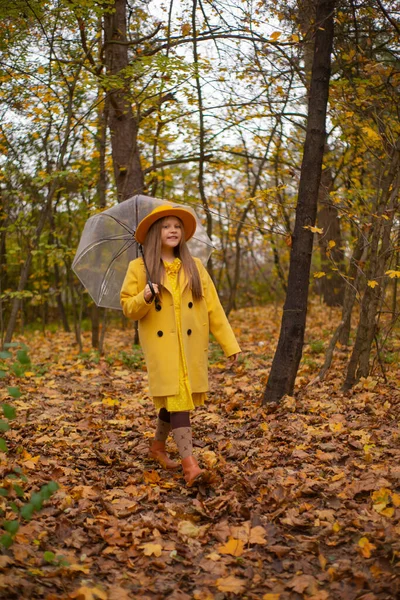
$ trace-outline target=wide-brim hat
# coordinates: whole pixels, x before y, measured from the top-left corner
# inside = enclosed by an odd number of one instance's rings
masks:
[[[162,205],[156,208],[140,221],[137,227],[135,235],[136,240],[140,244],[144,243],[148,232],[151,226],[157,221],[165,217],[178,217],[182,222],[185,235],[185,240],[188,241],[194,234],[197,226],[195,215],[188,209],[180,206]]]

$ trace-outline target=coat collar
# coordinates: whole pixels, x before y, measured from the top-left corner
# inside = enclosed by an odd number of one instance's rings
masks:
[[[182,264],[178,274],[178,279],[181,293],[182,295],[185,289],[188,284],[188,281]],[[170,280],[166,273],[165,278],[163,284],[166,290],[167,289],[172,295],[173,293],[173,289],[171,285]]]

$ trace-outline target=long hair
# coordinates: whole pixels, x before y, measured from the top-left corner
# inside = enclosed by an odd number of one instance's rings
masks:
[[[166,276],[165,270],[161,256],[162,245],[161,238],[162,225],[164,219],[159,219],[150,227],[143,245],[144,249],[144,255],[146,263],[152,282],[158,284],[162,290],[163,282]],[[181,240],[178,246],[174,248],[174,254],[181,260],[183,269],[193,296],[194,300],[198,300],[202,298],[202,287],[199,272],[186,244],[184,228],[182,222],[179,218],[182,228],[182,235]]]

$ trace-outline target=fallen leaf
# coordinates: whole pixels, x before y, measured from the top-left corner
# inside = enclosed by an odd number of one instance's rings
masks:
[[[230,537],[228,541],[223,545],[218,547],[218,552],[221,554],[226,554],[238,557],[243,554],[244,547],[244,543],[242,540]]]
[[[247,583],[245,580],[238,578],[234,576],[227,576],[229,577],[221,578],[217,579],[215,583],[219,591],[228,593],[241,594],[245,591],[247,587]]]
[[[162,547],[160,544],[149,542],[150,543],[145,543],[139,546],[143,551],[144,555],[148,556],[152,556],[153,555],[157,557],[161,556],[162,552]]]

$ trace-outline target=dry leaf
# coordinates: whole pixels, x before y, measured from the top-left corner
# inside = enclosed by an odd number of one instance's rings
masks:
[[[108,600],[108,596],[106,592],[101,589],[96,587],[94,588],[90,588],[86,586],[82,586],[77,590],[69,594],[68,598],[75,600]]]
[[[223,545],[218,547],[218,552],[221,554],[227,554],[238,557],[242,555],[244,548],[244,544],[242,540],[230,537],[228,541]]]
[[[151,556],[153,555],[157,557],[161,556],[162,552],[162,547],[160,544],[149,542],[150,543],[145,543],[139,546],[142,550],[143,548],[143,553],[147,556]]]
[[[229,577],[221,578],[217,579],[215,583],[219,591],[228,593],[241,594],[245,591],[247,587],[247,583],[245,580],[238,578],[234,576],[227,576]]]

